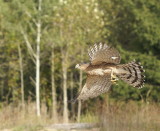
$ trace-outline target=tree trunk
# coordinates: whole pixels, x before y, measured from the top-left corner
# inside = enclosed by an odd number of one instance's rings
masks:
[[[73,83],[74,85],[73,80],[73,73],[71,73],[70,80],[71,80],[70,84],[71,90],[71,100],[75,99],[74,98],[74,96],[73,93],[74,95],[73,88]],[[75,105],[72,101],[71,106],[71,110],[72,116],[74,119],[75,115]]]
[[[77,121],[80,122],[81,110],[81,100],[79,100],[78,103],[78,110]],[[81,91],[82,87],[82,74],[83,76],[82,71],[81,69],[80,71],[79,84],[79,88]],[[81,50],[81,60],[82,58],[83,54],[83,50]],[[81,62],[82,62],[83,61],[81,61]]]
[[[36,59],[36,102],[37,116],[39,117],[41,115],[40,110],[40,48],[41,34],[41,20],[42,19],[38,18],[37,27],[37,44]],[[39,2],[38,5],[38,10],[40,14],[41,11],[41,4],[42,0],[37,1]]]
[[[23,112],[25,108],[24,97],[24,80],[23,69],[23,65],[22,56],[20,44],[18,44],[18,49],[19,59],[20,73],[21,87],[21,98],[22,106]]]
[[[4,92],[4,85],[3,87],[4,83],[3,85],[4,81],[5,80],[1,80],[1,86],[2,84],[1,89],[1,99],[3,102]]]
[[[61,48],[62,58],[62,68],[63,82],[63,105],[64,103],[63,110],[63,121],[64,123],[68,123],[68,110],[67,95],[67,53],[64,53],[66,52],[62,49]]]
[[[52,115],[54,122],[57,122],[57,106],[56,91],[55,85],[54,74],[54,46],[52,43],[52,47],[51,60],[51,77],[52,91]]]
[[[81,110],[81,100],[78,100],[78,112],[77,121],[80,122]],[[82,70],[80,70],[80,73],[79,86],[80,91],[82,88]]]

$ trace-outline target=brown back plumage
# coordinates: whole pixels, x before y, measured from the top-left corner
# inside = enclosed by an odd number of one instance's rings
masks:
[[[135,63],[137,62],[133,61],[127,64],[119,65],[119,67],[127,71],[127,73],[121,74],[117,76],[119,77],[124,81],[130,85],[137,88],[142,88],[144,84],[144,77],[146,77],[142,74],[144,71],[143,66],[140,65],[140,63]]]

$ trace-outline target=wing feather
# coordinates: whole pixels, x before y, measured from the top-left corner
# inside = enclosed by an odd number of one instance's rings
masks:
[[[110,75],[100,76],[88,75],[86,83],[82,89],[78,97],[76,98],[79,100],[87,100],[87,99],[96,97],[103,93],[107,92],[110,88],[111,84],[112,84],[110,80]]]
[[[100,64],[105,62],[108,63],[119,64],[121,59],[119,52],[114,48],[110,46],[109,46],[106,44],[103,45],[101,42],[99,45],[96,44],[88,50],[88,52],[90,59],[92,65]]]

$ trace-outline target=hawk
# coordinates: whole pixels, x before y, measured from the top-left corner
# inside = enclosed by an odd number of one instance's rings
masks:
[[[144,85],[144,78],[145,76],[143,74],[144,70],[140,63],[135,62],[135,60],[130,62],[127,64],[120,64],[121,58],[119,52],[114,48],[105,44],[100,43],[98,44],[94,44],[94,46],[89,48],[88,50],[88,54],[90,58],[90,62],[88,63],[81,63],[76,65],[75,68],[76,68],[83,71],[87,74],[87,79],[85,84],[79,94],[74,101],[77,100],[87,100],[87,99],[96,97],[103,93],[107,92],[110,88],[112,84],[119,80],[118,78],[119,78],[130,85],[136,88],[142,88]]]

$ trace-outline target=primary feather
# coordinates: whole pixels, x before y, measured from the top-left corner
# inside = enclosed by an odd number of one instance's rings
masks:
[[[103,46],[102,43],[100,43],[99,46],[96,44],[88,50],[88,55],[89,53],[90,60],[93,66],[94,65],[100,64],[104,62],[109,63],[119,64],[121,59],[119,52],[114,48],[105,44]]]

